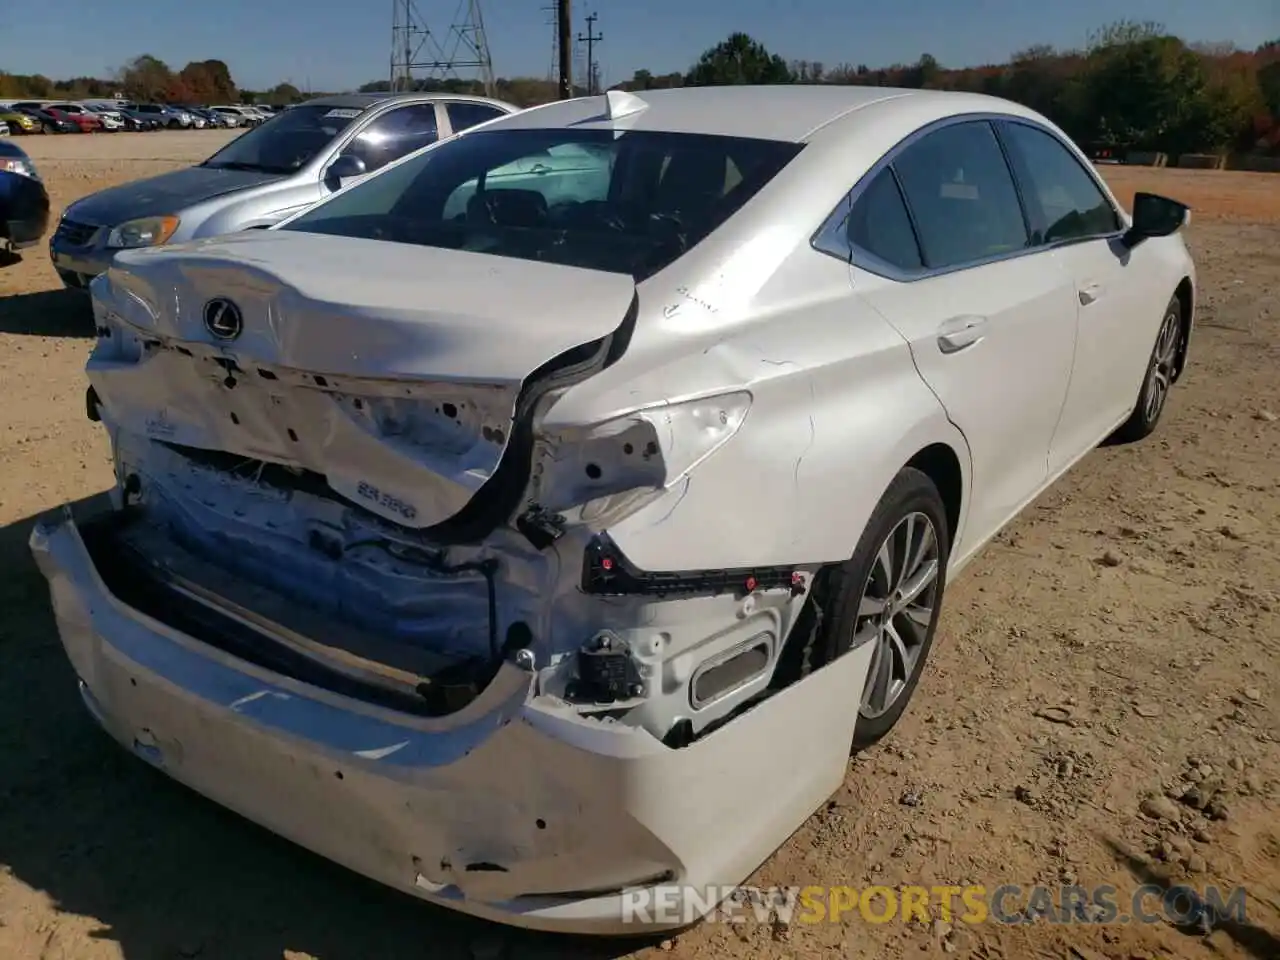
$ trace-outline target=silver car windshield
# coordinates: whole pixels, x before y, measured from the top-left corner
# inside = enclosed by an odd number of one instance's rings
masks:
[[[799,143],[674,132],[555,129],[497,129],[466,134],[428,149],[313,208],[281,229],[473,251],[630,274],[639,280],[663,268],[699,242],[757,193],[803,148]]]
[[[308,163],[364,111],[358,109],[303,105],[296,107],[241,135],[204,162],[204,167],[247,170],[286,174],[297,171]]]

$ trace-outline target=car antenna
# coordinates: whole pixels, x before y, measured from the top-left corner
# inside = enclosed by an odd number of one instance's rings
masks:
[[[648,108],[649,104],[638,96],[623,90],[611,89],[606,92],[607,116],[609,120],[615,120],[638,113]]]

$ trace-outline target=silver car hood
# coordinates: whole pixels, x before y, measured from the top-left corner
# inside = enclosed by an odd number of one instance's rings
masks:
[[[104,419],[112,426],[181,447],[218,451],[318,474],[338,494],[404,526],[427,529],[456,516],[493,477],[517,433],[527,433],[531,393],[558,376],[576,382],[600,368],[612,335],[636,312],[632,277],[475,253],[291,232],[263,231],[122,254],[93,290],[100,337],[87,368]],[[219,339],[205,327],[205,307],[219,297],[236,305],[243,325],[235,339]],[[527,460],[527,448],[512,453]]]

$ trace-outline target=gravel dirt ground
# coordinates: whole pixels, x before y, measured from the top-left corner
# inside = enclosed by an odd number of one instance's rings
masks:
[[[705,924],[662,941],[597,943],[519,934],[457,917],[369,883],[275,838],[152,772],[99,734],[83,711],[26,544],[31,517],[42,509],[98,493],[109,485],[108,446],[101,430],[85,419],[83,365],[92,337],[82,300],[60,290],[43,248],[0,271],[0,809],[0,956],[8,958],[289,958],[616,957],[651,954],[683,958],[953,957],[1135,960],[1162,957],[1277,960],[1280,942],[1280,548],[1280,176],[1109,167],[1103,172],[1126,204],[1138,188],[1180,196],[1196,209],[1188,237],[1199,264],[1202,293],[1191,363],[1157,434],[1142,444],[1099,448],[1015,522],[949,591],[933,660],[912,709],[887,743],[851,761],[843,789],[758,871],[759,885],[1113,884],[1122,902],[1143,883],[1247,887],[1246,919],[1190,932],[1165,922],[1126,925],[864,922],[855,912],[838,924]],[[28,138],[58,208],[88,192],[204,158],[226,133]]]

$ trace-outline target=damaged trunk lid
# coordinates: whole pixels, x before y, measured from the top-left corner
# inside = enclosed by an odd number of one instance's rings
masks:
[[[110,425],[175,447],[217,452],[292,468],[386,520],[456,541],[480,539],[517,507],[527,477],[533,405],[547,389],[588,378],[624,350],[636,312],[635,283],[625,275],[471,252],[293,232],[258,231],[184,245],[123,253],[95,291],[100,340],[87,368],[97,401]]]

